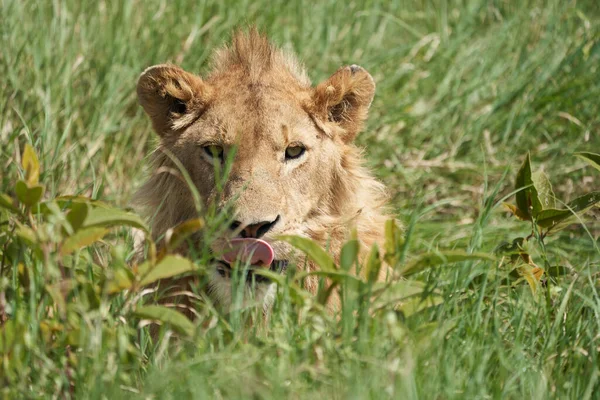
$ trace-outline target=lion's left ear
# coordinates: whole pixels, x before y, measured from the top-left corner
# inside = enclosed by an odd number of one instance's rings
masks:
[[[318,117],[338,125],[343,129],[342,138],[346,143],[351,142],[361,130],[367,117],[369,108],[375,93],[375,84],[371,75],[360,66],[352,65],[353,66],[342,67],[327,80],[316,87],[313,96],[314,111]]]

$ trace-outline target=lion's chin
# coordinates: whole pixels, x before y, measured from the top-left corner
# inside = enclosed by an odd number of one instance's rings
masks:
[[[250,281],[232,283],[231,275],[225,276],[215,268],[210,277],[208,294],[217,306],[222,311],[227,313],[236,310],[247,309],[253,307],[260,307],[265,313],[269,311],[273,303],[277,289],[276,285],[268,280],[258,282],[256,278],[261,275],[253,275]]]
[[[232,279],[234,272],[226,262],[218,261],[210,277],[208,294],[222,311],[229,312],[238,309],[246,309],[252,307],[261,307],[265,313],[268,311],[273,303],[276,292],[276,285],[269,279],[265,276],[253,273],[254,268],[250,267],[241,272]],[[270,269],[272,272],[283,273],[287,267],[287,261],[283,260],[275,260]],[[245,282],[240,282],[242,278]]]

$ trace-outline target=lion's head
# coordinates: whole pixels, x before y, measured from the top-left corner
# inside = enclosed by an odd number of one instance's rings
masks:
[[[383,227],[381,208],[385,195],[382,187],[361,165],[360,151],[352,143],[362,127],[375,92],[374,80],[366,70],[356,65],[341,68],[326,81],[314,87],[295,58],[272,46],[263,36],[253,31],[234,35],[232,46],[219,49],[214,56],[212,71],[203,78],[170,64],[149,67],[139,78],[137,89],[139,100],[160,138],[160,144],[154,155],[155,172],[138,194],[138,199],[147,206],[153,218],[153,236],[158,237],[171,227],[197,215],[193,196],[185,182],[169,172],[175,170],[174,157],[186,169],[205,206],[214,205],[220,208],[233,204],[234,219],[229,228],[230,236],[264,239],[274,251],[273,269],[280,269],[289,255],[289,248],[273,239],[282,234],[307,236],[329,246],[335,255],[350,229],[356,229],[359,239],[368,245],[377,240]],[[226,302],[228,277],[221,262],[214,274],[211,286],[217,301]],[[226,161],[232,157],[231,169],[222,187],[216,183]],[[215,254],[226,246],[226,236],[212,244]]]

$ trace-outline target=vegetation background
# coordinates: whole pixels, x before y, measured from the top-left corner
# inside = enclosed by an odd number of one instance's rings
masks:
[[[234,28],[254,23],[277,43],[298,53],[316,84],[342,65],[358,63],[370,71],[378,85],[366,131],[358,139],[374,172],[388,185],[398,217],[407,227],[398,264],[446,249],[491,254],[500,243],[531,234],[533,224],[516,220],[502,205],[514,190],[516,172],[530,150],[533,168],[544,170],[554,185],[556,196],[565,202],[600,188],[599,173],[572,154],[579,151],[600,151],[600,6],[596,0],[342,1],[142,1],[0,0],[0,191],[14,199],[17,181],[28,177],[21,165],[26,142],[38,154],[45,201],[67,194],[84,196],[125,209],[145,175],[145,159],[155,140],[148,120],[136,101],[135,86],[139,73],[151,65],[168,61],[202,74],[212,51],[227,41]],[[597,207],[583,220],[554,235],[530,239],[531,262],[547,271],[531,285],[500,260],[471,259],[453,263],[447,257],[428,263],[403,286],[395,287],[404,297],[402,310],[390,301],[374,311],[368,296],[356,296],[339,319],[330,317],[310,299],[297,296],[284,284],[269,323],[247,329],[240,314],[224,315],[206,305],[188,337],[174,337],[168,323],[162,326],[160,340],[152,341],[140,315],[127,311],[152,301],[97,289],[115,277],[114,269],[132,259],[129,230],[117,227],[99,242],[77,251],[65,270],[57,242],[66,217],[59,211],[12,218],[5,209],[0,214],[1,275],[0,288],[0,380],[4,397],[177,398],[600,398],[600,286],[599,213]],[[47,233],[38,253],[16,222]],[[53,290],[66,280],[79,290]],[[547,266],[560,267],[552,277]]]

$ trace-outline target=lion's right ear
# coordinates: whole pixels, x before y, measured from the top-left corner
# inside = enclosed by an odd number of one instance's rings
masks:
[[[161,137],[180,130],[194,121],[205,109],[210,98],[211,88],[199,77],[173,65],[163,64],[148,68],[141,75],[137,84],[137,94],[140,103],[151,119],[156,132]]]
[[[314,113],[317,117],[317,121],[327,121],[342,128],[341,138],[347,143],[351,142],[361,130],[366,119],[375,91],[375,84],[371,75],[364,69],[356,64],[351,66],[342,67],[327,80],[316,87],[313,94]]]

